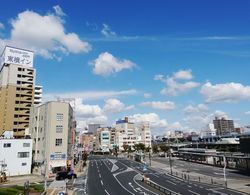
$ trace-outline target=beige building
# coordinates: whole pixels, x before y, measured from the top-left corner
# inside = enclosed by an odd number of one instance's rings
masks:
[[[72,149],[72,141],[73,143],[72,132],[74,131],[73,110],[69,103],[63,102],[55,102],[51,101],[53,102],[48,102],[39,106],[33,107],[31,111],[30,126],[29,128],[31,136],[33,140],[33,162],[38,165],[46,165],[45,173],[48,174],[52,173],[58,169],[67,166],[67,160],[71,159]]]
[[[21,49],[6,46],[1,56],[0,69],[0,136],[6,131],[13,131],[15,137],[24,137],[25,133],[25,129],[27,129],[29,125],[30,110],[33,104],[34,100],[35,75],[35,70],[33,67],[33,52]]]

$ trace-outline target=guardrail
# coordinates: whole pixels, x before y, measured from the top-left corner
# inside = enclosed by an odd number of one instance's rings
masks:
[[[164,193],[164,194],[171,195],[180,195],[180,193],[175,193],[177,192],[171,191],[171,190],[164,187],[150,180],[146,180],[145,183],[158,190]]]

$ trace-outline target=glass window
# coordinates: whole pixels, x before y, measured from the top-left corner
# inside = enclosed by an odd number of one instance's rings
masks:
[[[4,143],[3,147],[6,148],[7,147],[11,147],[11,143]]]
[[[18,158],[28,158],[29,156],[29,152],[18,152]]]
[[[62,139],[56,139],[55,144],[55,146],[62,146]]]
[[[23,147],[30,147],[30,143],[23,143]]]
[[[57,113],[56,116],[56,120],[59,121],[63,121],[63,114],[61,113]]]
[[[56,132],[59,133],[63,132],[63,126],[61,125],[56,125]]]
[[[26,163],[22,163],[22,166],[26,166],[28,164]]]

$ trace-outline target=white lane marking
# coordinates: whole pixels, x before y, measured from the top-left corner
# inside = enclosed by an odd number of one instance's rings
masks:
[[[130,185],[135,192],[137,192],[137,191],[134,187],[131,182],[127,183]]]
[[[165,181],[168,182],[174,185],[178,185],[177,184],[168,180]]]
[[[200,194],[190,190],[187,190],[190,192],[196,195],[200,195]]]
[[[156,192],[151,191],[148,189],[147,189],[141,185],[137,182],[136,183],[135,177],[141,174],[138,174],[134,176],[133,181],[139,186],[145,190],[153,194],[158,195],[158,194],[154,193]],[[145,192],[144,191],[144,193],[145,193]]]
[[[192,188],[192,186],[188,185],[186,185],[190,188]]]
[[[101,180],[100,180],[102,185],[103,185],[103,181]]]
[[[101,174],[99,172],[99,176],[101,179]]]
[[[105,189],[105,193],[109,195],[110,195],[108,191]]]
[[[124,187],[121,183],[116,177],[114,174],[114,177],[118,183],[119,183],[122,188],[126,190],[129,194],[136,195]]]
[[[73,186],[75,183],[76,179],[73,180]]]

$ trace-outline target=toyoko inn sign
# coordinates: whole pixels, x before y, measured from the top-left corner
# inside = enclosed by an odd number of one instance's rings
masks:
[[[26,66],[31,67],[33,67],[33,59],[34,53],[30,51],[16,48],[8,46],[6,46],[3,52],[2,57],[2,61],[0,66],[2,66],[4,63],[9,64],[14,64]]]

